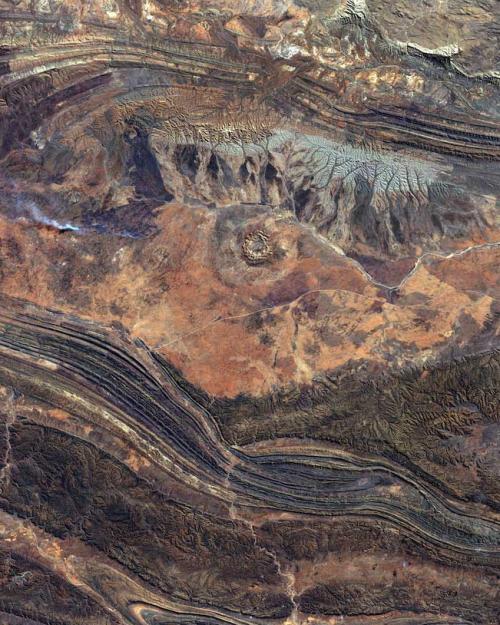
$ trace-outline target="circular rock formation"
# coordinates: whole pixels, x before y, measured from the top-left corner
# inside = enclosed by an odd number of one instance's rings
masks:
[[[500,125],[494,2],[316,1],[41,0],[0,3],[0,624],[29,625],[490,625],[498,624],[500,391],[498,315]]]

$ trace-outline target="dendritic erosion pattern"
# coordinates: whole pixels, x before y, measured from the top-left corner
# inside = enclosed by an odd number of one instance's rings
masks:
[[[497,625],[500,621],[500,366],[499,319],[500,4],[494,0],[425,2],[414,0],[0,0],[0,625]]]

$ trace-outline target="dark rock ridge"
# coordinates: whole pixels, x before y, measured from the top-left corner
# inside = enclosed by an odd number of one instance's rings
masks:
[[[497,625],[500,621],[500,454],[499,233],[500,161],[498,2],[373,0],[0,0],[0,625]]]

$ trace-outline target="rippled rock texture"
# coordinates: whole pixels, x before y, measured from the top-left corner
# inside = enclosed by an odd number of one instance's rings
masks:
[[[352,0],[0,0],[0,624],[27,625],[496,625],[500,622],[499,569],[500,564],[499,263],[500,128],[499,3],[494,1]]]

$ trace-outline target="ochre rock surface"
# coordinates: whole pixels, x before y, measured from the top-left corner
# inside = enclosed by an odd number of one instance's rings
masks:
[[[192,0],[0,0],[0,624],[16,625],[496,625],[499,621],[500,510],[499,207],[500,118],[497,2],[377,0]]]

